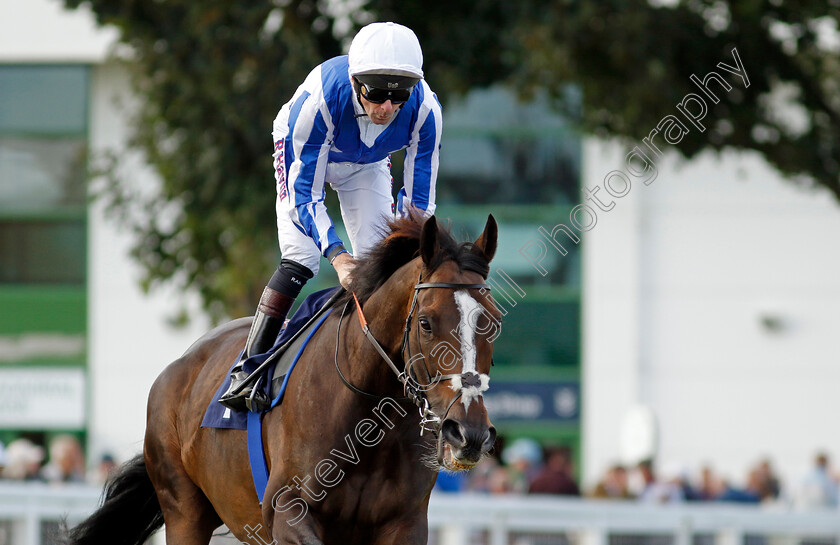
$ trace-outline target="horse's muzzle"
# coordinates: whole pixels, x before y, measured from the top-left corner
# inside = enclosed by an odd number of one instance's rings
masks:
[[[445,419],[441,426],[438,448],[438,461],[445,469],[457,471],[470,469],[492,448],[496,438],[496,429],[492,426],[465,426],[454,419]]]

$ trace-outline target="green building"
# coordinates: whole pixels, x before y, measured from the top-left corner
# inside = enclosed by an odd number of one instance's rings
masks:
[[[86,217],[87,205],[85,179],[88,138],[89,69],[86,65],[0,64],[0,236],[0,409],[0,440],[6,442],[22,433],[41,443],[51,434],[68,431],[83,435],[86,421],[87,305],[86,274],[87,236]]]
[[[501,334],[494,346],[495,366],[491,373],[491,388],[485,396],[490,414],[501,435],[508,440],[531,436],[545,445],[569,446],[577,459],[580,452],[580,394],[581,344],[580,321],[581,282],[579,245],[565,245],[567,256],[553,251],[535,260],[537,251],[546,239],[540,234],[540,225],[553,225],[567,216],[579,200],[581,157],[581,138],[567,118],[552,112],[546,100],[539,98],[528,103],[519,102],[513,94],[501,88],[473,91],[463,100],[447,104],[438,185],[438,217],[451,218],[456,234],[474,239],[481,232],[489,212],[499,221],[499,243],[489,279],[495,300],[505,315]],[[575,105],[579,99],[571,92],[567,102]]]

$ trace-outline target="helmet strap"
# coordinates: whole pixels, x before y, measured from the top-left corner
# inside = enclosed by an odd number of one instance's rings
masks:
[[[355,118],[365,117],[369,115],[365,111],[363,103],[361,101],[361,93],[360,88],[361,84],[360,83],[355,76],[351,76],[351,81],[354,92],[358,102],[361,107],[362,107],[363,113],[359,114],[355,114]]]

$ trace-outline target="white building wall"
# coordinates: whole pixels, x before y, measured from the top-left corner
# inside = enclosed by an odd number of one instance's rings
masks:
[[[89,211],[88,300],[89,328],[90,418],[89,450],[92,457],[104,451],[116,452],[122,461],[140,452],[145,427],[146,401],[150,387],[163,368],[178,357],[200,336],[209,329],[209,322],[200,311],[197,296],[180,293],[172,287],[158,288],[147,294],[140,290],[141,270],[129,255],[133,237],[112,218],[108,216],[101,201],[95,201]],[[94,71],[90,131],[92,156],[123,147],[129,136],[130,128],[126,119],[132,104],[124,72],[115,66],[101,65]],[[127,183],[152,191],[157,185],[156,178],[137,156],[133,156],[118,171]],[[170,323],[182,303],[191,311],[192,320],[187,327],[175,328]]]
[[[93,15],[87,7],[83,6],[76,10],[65,10],[60,0],[4,0],[0,5],[0,62],[101,62],[105,57],[107,50],[117,37],[117,29],[102,29],[95,26]]]
[[[827,191],[800,189],[785,181],[755,154],[706,154],[687,164],[671,153],[658,161],[659,176],[649,187],[637,182],[609,213],[603,213],[585,241],[584,360],[584,457],[587,480],[594,480],[610,462],[621,458],[622,418],[634,403],[650,406],[658,420],[660,462],[666,465],[681,464],[693,470],[708,462],[738,484],[745,482],[747,469],[762,457],[770,458],[792,486],[807,470],[817,448],[840,456],[840,439],[834,431],[835,414],[840,413],[840,398],[833,393],[840,381],[840,368],[833,348],[840,314],[840,208]],[[586,145],[584,185],[601,185],[609,170],[624,168],[623,148],[591,141]],[[777,317],[783,326],[775,333],[762,326],[763,316]]]

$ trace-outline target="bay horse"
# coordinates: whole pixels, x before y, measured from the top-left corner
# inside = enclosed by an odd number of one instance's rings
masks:
[[[485,283],[497,243],[497,224],[491,214],[477,241],[458,244],[433,216],[425,221],[409,218],[392,222],[382,242],[357,263],[349,291],[334,303],[332,312],[314,335],[289,380],[283,402],[264,416],[262,426],[269,477],[262,504],[258,499],[250,471],[244,430],[201,428],[204,412],[244,345],[251,319],[238,319],[208,332],[162,372],[150,390],[143,454],[126,463],[105,488],[103,504],[92,516],[68,532],[67,542],[74,545],[115,544],[140,545],[164,524],[168,545],[207,545],[215,529],[225,524],[236,538],[249,545],[288,544],[426,545],[428,537],[427,506],[439,469],[457,471],[471,468],[491,449],[496,437],[481,396],[488,386],[494,340],[501,317]]]

